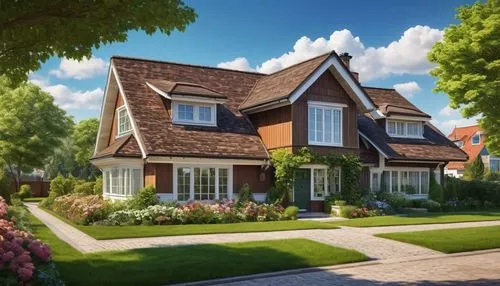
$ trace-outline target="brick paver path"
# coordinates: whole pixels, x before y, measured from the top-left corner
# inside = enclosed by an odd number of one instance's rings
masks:
[[[198,284],[234,286],[285,285],[289,286],[300,285],[330,286],[337,285],[355,286],[376,285],[500,285],[500,251],[486,253],[482,252],[476,254],[458,255],[442,255],[431,259],[407,261],[400,261],[389,263],[383,263],[352,267],[347,265],[311,272],[306,272],[299,274],[289,274],[263,278],[257,278],[229,283],[212,283],[216,281],[205,281]]]
[[[29,210],[52,230],[58,237],[67,242],[75,248],[84,253],[115,250],[127,250],[141,248],[160,247],[186,245],[239,242],[293,238],[305,238],[340,247],[358,250],[373,259],[396,259],[434,255],[439,253],[426,248],[372,236],[376,233],[436,229],[500,225],[500,221],[477,222],[433,225],[423,225],[388,227],[360,228],[325,229],[248,233],[218,234],[173,236],[138,238],[103,240],[97,240],[46,212],[38,208],[36,204],[28,204]]]

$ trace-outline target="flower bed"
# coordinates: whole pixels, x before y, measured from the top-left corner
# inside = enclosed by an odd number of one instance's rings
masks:
[[[73,193],[71,194],[57,197],[52,205],[52,210],[76,223],[87,225],[106,218],[108,213],[109,202],[103,199],[98,195],[86,195],[79,193]]]
[[[4,199],[0,195],[0,276],[7,285],[24,285],[29,282],[36,280],[42,284],[42,280],[51,284],[49,285],[57,285],[61,284],[60,280],[56,278],[57,274],[51,261],[51,249],[40,241],[35,239],[31,233],[17,229],[13,221],[15,219],[8,220],[7,215],[8,207]]]
[[[114,212],[108,216],[107,220],[100,222],[100,224],[119,225],[129,225],[152,224],[164,225],[187,224],[235,223],[240,222],[271,221],[275,221],[289,219],[284,213],[284,209],[279,205],[269,204],[259,204],[252,202],[247,202],[240,205],[232,200],[224,200],[219,202],[211,204],[204,204],[199,202],[193,201],[183,205],[172,206],[158,205],[150,206],[141,210],[121,210]]]

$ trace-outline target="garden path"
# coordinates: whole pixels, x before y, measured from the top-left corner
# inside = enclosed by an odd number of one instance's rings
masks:
[[[473,227],[500,225],[500,221],[494,221],[442,224],[382,227],[364,228],[343,227],[338,229],[300,230],[286,231],[245,233],[217,234],[172,236],[102,240],[96,240],[83,232],[42,210],[35,203],[27,203],[28,208],[32,214],[45,224],[61,239],[65,241],[82,253],[89,253],[103,251],[126,250],[141,248],[162,247],[186,245],[240,242],[297,238],[304,238],[343,248],[353,249],[363,253],[373,259],[389,260],[438,255],[438,252],[425,248],[396,241],[376,237],[372,234],[388,232],[402,232],[437,229]]]

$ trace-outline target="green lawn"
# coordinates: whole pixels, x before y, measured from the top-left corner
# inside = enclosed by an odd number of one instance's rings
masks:
[[[378,234],[377,236],[380,237],[418,245],[446,253],[453,253],[487,249],[500,248],[500,226],[492,226],[490,227],[484,227],[468,228],[441,230],[426,231],[399,233]]]
[[[58,238],[43,224],[30,214],[34,235],[51,246],[55,263],[67,285],[159,285],[168,283],[192,281],[276,271],[308,267],[312,267],[364,261],[368,259],[365,255],[355,251],[334,247],[304,239],[296,239],[224,244],[142,249],[119,252],[106,252],[94,254],[82,254]]]
[[[483,221],[500,220],[500,212],[495,211],[493,212],[469,212],[447,213],[434,213],[414,214],[403,216],[383,216],[355,219],[330,223],[331,224],[337,226],[366,227],[385,226],[406,225],[429,224],[438,224],[449,223],[468,222]]]
[[[206,224],[155,226],[88,226],[78,225],[60,216],[51,210],[42,209],[84,232],[93,238],[101,240],[109,239],[147,237],[164,236],[192,235],[205,234],[228,233],[261,232],[294,230],[315,229],[334,229],[338,226],[326,223],[310,221],[285,221],[263,222],[234,223],[230,224]]]
[[[41,197],[33,197],[31,198],[26,198],[22,201],[27,202],[37,202],[37,203],[43,200],[45,198]]]

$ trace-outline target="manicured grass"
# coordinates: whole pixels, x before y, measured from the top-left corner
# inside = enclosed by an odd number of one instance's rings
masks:
[[[58,238],[43,224],[30,214],[34,235],[52,247],[54,261],[67,285],[159,285],[168,283],[194,281],[291,269],[322,266],[364,261],[368,259],[365,255],[355,251],[335,247],[304,239],[296,239],[239,243],[222,244],[143,249],[119,252],[105,252],[93,254],[82,254]]]
[[[489,227],[485,227],[467,228],[442,230],[396,233],[379,234],[376,236],[418,245],[446,253],[453,253],[487,249],[500,248],[500,226],[493,226]]]
[[[94,238],[99,240],[110,239],[146,237],[165,236],[192,235],[205,234],[228,233],[261,232],[295,230],[314,229],[334,229],[338,226],[326,223],[311,221],[284,221],[262,222],[235,223],[229,224],[204,224],[155,226],[88,226],[78,225],[60,216],[54,212],[46,209],[42,209],[53,215],[69,224],[70,224]]]
[[[41,197],[33,197],[31,198],[26,198],[22,201],[27,202],[37,202],[37,203],[43,200],[45,198]]]
[[[494,220],[500,220],[500,212],[496,211],[491,212],[469,212],[447,213],[435,213],[413,214],[402,216],[382,216],[349,220],[330,223],[333,225],[340,226],[363,227],[388,226],[405,225],[430,224],[456,223],[463,222],[489,221]]]

